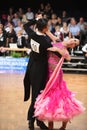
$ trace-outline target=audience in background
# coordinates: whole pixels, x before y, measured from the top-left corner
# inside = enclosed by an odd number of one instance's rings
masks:
[[[87,63],[87,42],[82,48],[83,54],[85,58],[84,63]]]
[[[17,43],[18,33],[19,30],[22,30],[22,35],[25,39],[25,41],[28,48],[29,46],[29,39],[27,33],[24,31],[23,26],[25,24],[29,21],[33,21],[37,17],[38,13],[42,14],[43,18],[49,19],[48,20],[48,27],[52,34],[57,36],[57,41],[61,41],[66,40],[72,37],[76,37],[76,38],[80,39],[80,44],[78,48],[75,48],[75,50],[79,50],[81,51],[83,46],[87,43],[87,27],[85,18],[82,16],[77,19],[76,17],[70,17],[70,14],[69,16],[68,11],[64,10],[61,11],[60,14],[56,13],[56,12],[50,3],[47,3],[41,2],[38,9],[36,10],[35,8],[34,10],[30,7],[24,8],[26,9],[19,7],[21,8],[15,9],[12,7],[11,6],[8,10],[8,14],[3,11],[1,16],[0,23],[0,28],[2,28],[3,32],[5,35],[6,43],[4,43],[5,45],[9,47],[9,43],[12,42],[13,42]],[[32,29],[35,29],[35,27],[31,26]],[[59,28],[59,29],[56,28],[60,27]],[[60,31],[57,31],[58,30]]]
[[[2,28],[0,28],[0,47],[6,47],[6,34],[4,33]],[[0,56],[4,56],[5,54],[5,52],[1,51],[0,52]]]
[[[6,29],[7,34],[6,41],[6,46],[9,47],[9,43],[16,43],[17,41],[17,36],[12,23],[9,23],[9,25]]]

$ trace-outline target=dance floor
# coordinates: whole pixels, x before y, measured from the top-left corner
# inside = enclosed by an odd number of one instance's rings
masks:
[[[26,102],[23,101],[24,95],[24,90],[23,83],[24,73],[20,74],[16,74],[9,73],[11,74],[4,73],[0,73],[0,130],[28,130],[27,117],[27,112],[30,102],[30,100],[29,100]],[[83,102],[84,106],[87,108],[87,75],[85,74],[64,74],[64,79],[67,81],[68,87],[71,90],[77,92],[76,98]],[[87,130],[87,110],[84,113],[76,117],[71,120],[71,123],[68,123],[67,128],[67,130]],[[54,122],[54,129],[58,129],[61,125],[61,122]],[[39,128],[35,125],[36,130],[39,130]],[[48,124],[47,120],[45,123]]]

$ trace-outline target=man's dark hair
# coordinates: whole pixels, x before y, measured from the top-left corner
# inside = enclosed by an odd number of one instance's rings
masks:
[[[47,27],[48,21],[47,19],[42,18],[38,20],[37,20],[36,24],[36,28],[40,31],[41,31],[45,28]]]

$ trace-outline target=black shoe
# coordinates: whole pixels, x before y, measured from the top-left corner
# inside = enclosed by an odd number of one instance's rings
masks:
[[[43,130],[48,130],[49,128],[41,121],[37,120],[37,126],[38,126]]]
[[[34,122],[31,120],[30,119],[28,123],[29,127],[28,126],[29,130],[34,130]]]

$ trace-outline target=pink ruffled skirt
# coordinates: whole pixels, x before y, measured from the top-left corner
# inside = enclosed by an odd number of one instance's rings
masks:
[[[71,120],[73,117],[78,115],[84,112],[85,108],[83,106],[82,102],[81,102],[75,98],[75,93],[69,90],[66,83],[63,79],[62,77],[63,72],[62,72],[61,68],[63,61],[61,58],[60,62],[55,69],[50,79],[47,83],[46,88],[42,91],[41,92],[37,98],[35,104],[35,110],[34,117],[36,117],[40,120],[57,121],[64,121]]]

